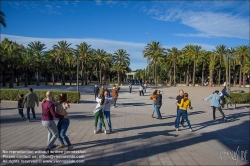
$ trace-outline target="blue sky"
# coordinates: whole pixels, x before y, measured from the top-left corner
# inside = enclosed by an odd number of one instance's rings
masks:
[[[11,1],[3,0],[1,3],[1,9],[6,15],[6,28],[1,27],[1,41],[6,37],[25,46],[32,41],[40,41],[47,45],[47,50],[61,40],[65,40],[69,43],[71,43],[73,48],[82,42],[86,42],[96,49],[99,48],[113,54],[117,49],[125,49],[130,55],[131,63],[130,67],[134,70],[139,68],[144,69],[147,64],[147,60],[142,58],[142,51],[147,43],[153,40],[158,41],[166,48],[176,47],[181,49],[188,44],[196,44],[201,45],[203,49],[210,50],[221,44],[231,47],[242,45],[249,45],[249,1],[151,1],[104,1],[100,0],[92,1],[66,1]]]

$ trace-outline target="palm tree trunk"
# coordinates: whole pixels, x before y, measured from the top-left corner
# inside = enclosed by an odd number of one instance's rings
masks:
[[[243,87],[246,87],[246,76],[244,72],[243,75]]]
[[[6,87],[6,80],[5,82],[6,78],[6,73],[4,69],[3,71],[3,81],[2,86],[5,87]]]
[[[156,82],[156,60],[154,63],[154,81],[155,87],[157,85]]]
[[[236,61],[234,59],[233,66],[233,78],[234,82],[233,85],[235,88],[236,84],[236,74],[235,70],[236,66],[235,65]]]
[[[53,71],[52,76],[52,80],[54,86],[55,84],[55,73]]]
[[[25,69],[25,85],[23,86],[27,87],[28,83],[28,69]]]
[[[62,78],[62,85],[65,85],[65,65],[64,54],[63,57],[63,65]]]
[[[186,78],[186,86],[189,86],[189,55],[188,57],[188,66]]]
[[[37,70],[37,86],[39,86],[40,78],[40,72],[38,68]]]
[[[196,55],[194,55],[194,62],[193,71],[193,75],[192,86],[195,86],[195,80],[196,66]]]
[[[202,60],[202,86],[204,86],[204,72],[205,68],[204,61],[204,57]]]
[[[16,74],[16,86],[19,86],[19,76],[17,72],[16,72],[15,76]]]
[[[210,76],[209,81],[209,86],[212,87],[213,83],[213,71],[214,70],[210,69],[209,78]]]
[[[84,77],[86,77],[84,73],[84,67],[82,67],[81,74],[82,78],[81,79],[81,85],[84,85],[84,81],[86,78]],[[82,64],[82,66],[83,66],[83,65]]]
[[[174,88],[176,85],[176,69],[175,60],[174,63]]]
[[[87,70],[85,66],[84,73],[84,79],[85,77],[84,81],[84,85],[87,85],[88,78],[87,74]]]
[[[9,88],[13,88],[13,80],[14,74],[11,66],[10,75],[10,79]]]
[[[221,78],[221,70],[222,64],[221,66],[222,60],[221,61],[222,57],[221,55],[220,58],[220,65],[218,77],[218,86],[220,86]]]
[[[102,75],[101,70],[101,66],[99,66],[100,70],[99,81],[100,79],[100,83],[102,86],[102,81],[101,77]]]
[[[172,86],[172,67],[169,71],[169,85]]]
[[[241,87],[242,75],[242,65],[240,65],[240,69],[239,78],[239,87]]]
[[[48,85],[48,73],[49,72],[45,71],[45,85]]]

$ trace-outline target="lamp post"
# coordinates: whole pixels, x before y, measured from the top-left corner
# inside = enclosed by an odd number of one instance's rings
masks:
[[[81,58],[77,57],[77,94],[79,94],[79,60],[84,60]],[[79,103],[79,100],[77,100],[77,103]]]
[[[229,80],[228,93],[230,96],[231,88],[231,60],[232,60],[236,59],[232,57],[232,53],[234,52],[234,49],[232,48],[228,50],[229,56],[229,58],[225,61],[227,61],[229,62],[228,66],[229,64]]]
[[[148,84],[150,82],[149,71],[149,62],[147,60],[148,66]],[[148,33],[145,34],[148,36],[148,45],[150,42],[150,34]]]

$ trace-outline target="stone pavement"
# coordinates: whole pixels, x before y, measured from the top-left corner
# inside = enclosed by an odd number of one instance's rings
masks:
[[[101,133],[93,134],[94,124],[93,110],[96,104],[94,101],[93,90],[93,86],[80,86],[81,98],[81,104],[72,104],[69,110],[70,118],[70,126],[67,133],[71,142],[74,146],[74,151],[68,154],[59,154],[61,151],[56,152],[51,158],[46,158],[41,151],[45,148],[47,140],[47,131],[42,125],[40,120],[32,121],[29,124],[21,119],[16,108],[18,102],[8,101],[2,101],[1,106],[1,165],[8,165],[8,162],[20,162],[15,165],[28,165],[23,162],[38,162],[31,165],[249,165],[249,105],[238,105],[237,109],[231,110],[223,109],[229,121],[225,123],[220,122],[221,116],[218,111],[216,112],[217,122],[212,122],[212,112],[208,102],[201,100],[208,96],[216,89],[222,89],[214,87],[213,88],[205,87],[181,87],[184,91],[189,93],[189,98],[192,100],[193,110],[188,110],[189,119],[194,131],[191,133],[187,127],[176,132],[173,127],[176,116],[176,111],[175,98],[178,94],[179,87],[149,87],[145,96],[139,96],[138,90],[138,86],[134,85],[132,94],[128,94],[128,86],[122,86],[117,103],[117,108],[111,108],[111,119],[114,132],[110,134]],[[161,89],[163,97],[163,104],[161,110],[163,119],[159,120],[151,117],[152,106],[149,97],[154,89]],[[76,91],[76,86],[43,86],[39,87],[33,86],[34,89],[67,90]],[[35,108],[38,119],[41,119],[41,106]],[[47,164],[54,161],[63,162],[82,162],[80,163]],[[15,152],[19,153],[14,156],[10,154]],[[245,91],[249,91],[248,87],[247,89],[240,88]],[[31,156],[27,156],[31,153],[36,153]],[[53,156],[59,158],[53,160]],[[55,144],[60,144],[57,140]],[[69,159],[61,157],[71,157]],[[33,159],[28,158],[33,156]]]

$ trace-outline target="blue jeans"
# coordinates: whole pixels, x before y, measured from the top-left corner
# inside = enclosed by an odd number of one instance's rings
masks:
[[[64,141],[62,140],[66,140],[65,141],[69,147],[71,144],[68,137],[67,138],[66,133],[70,123],[70,120],[68,118],[64,118],[64,119],[59,120],[57,126],[58,131],[59,135],[58,139],[61,144],[64,144]]]
[[[19,112],[20,116],[23,118],[24,118],[23,109],[21,108],[20,107]]]
[[[176,127],[179,128],[180,118],[182,114],[183,117],[186,121],[190,129],[191,129],[191,125],[188,119],[187,110],[185,110],[179,109],[178,111],[177,118],[177,122]]]
[[[31,109],[33,115],[33,119],[36,119],[36,117],[34,108],[28,108],[27,109],[27,119],[30,120],[30,109]]]
[[[153,111],[152,109],[152,114],[153,116],[156,109],[155,104],[157,103],[153,102],[152,105]]]
[[[109,131],[112,131],[112,126],[110,116],[110,111],[104,111],[104,115],[106,116],[107,124],[108,122]],[[99,122],[99,127],[100,131],[102,128],[102,124],[103,123]]]
[[[158,118],[162,118],[160,111],[161,105],[156,105],[158,104],[155,105],[157,116],[158,114]]]

